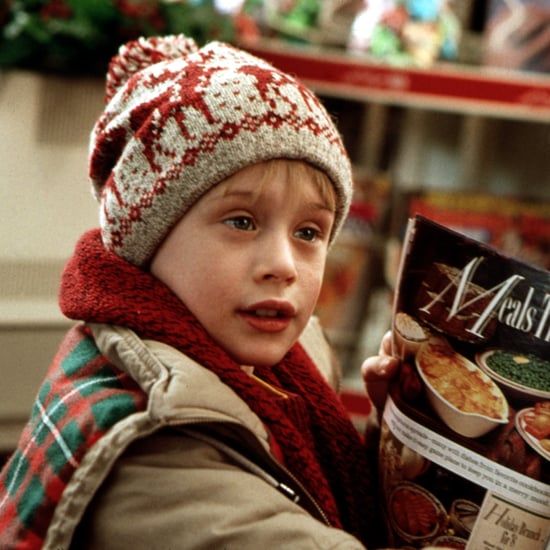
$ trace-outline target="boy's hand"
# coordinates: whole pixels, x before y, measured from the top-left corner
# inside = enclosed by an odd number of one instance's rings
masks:
[[[361,366],[361,370],[366,390],[375,407],[378,409],[383,408],[386,397],[390,380],[396,375],[400,363],[399,360],[391,355],[391,333],[389,330],[384,336],[380,344],[379,355],[368,357]]]

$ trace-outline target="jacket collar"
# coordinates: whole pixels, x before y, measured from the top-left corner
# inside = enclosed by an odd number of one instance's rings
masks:
[[[131,329],[104,324],[90,324],[97,345],[103,355],[121,370],[129,374],[149,396],[148,407],[151,417],[164,423],[177,423],[189,421],[203,421],[234,422],[243,425],[255,434],[265,447],[269,448],[267,431],[259,418],[241,398],[214,373],[179,351],[169,345],[151,340],[142,340]]]

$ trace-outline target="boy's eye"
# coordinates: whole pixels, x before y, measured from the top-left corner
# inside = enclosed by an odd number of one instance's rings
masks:
[[[237,216],[224,220],[225,224],[236,229],[244,231],[250,231],[255,229],[254,223],[251,217],[244,216]]]
[[[311,242],[315,241],[319,238],[321,234],[319,230],[312,227],[305,227],[296,231],[295,235],[299,238],[306,241]]]

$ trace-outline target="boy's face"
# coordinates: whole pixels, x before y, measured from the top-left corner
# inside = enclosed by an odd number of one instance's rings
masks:
[[[323,199],[318,187],[308,175],[296,181],[286,161],[276,161],[277,168],[264,178],[265,162],[247,167],[213,188],[188,211],[170,233],[153,259],[150,271],[168,286],[186,305],[214,339],[238,362],[244,365],[269,366],[279,362],[299,337],[314,309],[320,290],[334,214]]]

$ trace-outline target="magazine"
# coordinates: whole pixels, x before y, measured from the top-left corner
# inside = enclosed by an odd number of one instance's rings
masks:
[[[391,384],[381,423],[379,458],[381,491],[390,547],[411,549],[429,545],[474,550],[545,550],[550,547],[550,272],[510,258],[482,243],[418,215],[408,222],[393,308],[393,353],[402,359],[400,374]]]

